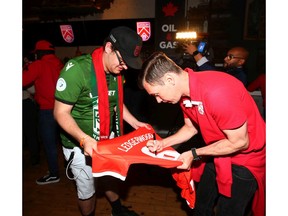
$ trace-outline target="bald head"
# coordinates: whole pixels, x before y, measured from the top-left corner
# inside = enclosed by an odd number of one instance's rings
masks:
[[[236,56],[243,58],[244,60],[248,60],[247,59],[249,55],[249,52],[243,47],[235,47],[231,48],[228,52],[228,53],[232,53]]]
[[[228,51],[226,56],[224,59],[224,68],[231,68],[242,67],[245,63],[249,55],[249,53],[244,47],[236,46],[238,47],[234,47],[229,50]]]

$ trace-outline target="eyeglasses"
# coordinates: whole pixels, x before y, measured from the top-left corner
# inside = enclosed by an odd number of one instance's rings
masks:
[[[116,53],[116,56],[119,62],[119,65],[122,66],[126,66],[126,64],[123,60],[122,57],[121,59],[117,52],[117,50],[113,51]]]
[[[239,57],[232,55],[234,54],[230,54],[226,56],[228,60],[231,60],[235,58],[241,59],[245,59],[243,57]]]

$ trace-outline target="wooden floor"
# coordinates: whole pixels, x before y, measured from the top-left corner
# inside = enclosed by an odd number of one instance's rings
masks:
[[[140,215],[147,216],[184,216],[191,215],[191,211],[183,198],[180,197],[180,190],[176,185],[174,180],[171,175],[170,170],[156,166],[140,164],[130,166],[126,180],[122,182],[122,201],[124,205],[130,207]],[[42,185],[37,185],[35,181],[38,178],[46,174],[47,170],[47,165],[43,151],[41,154],[41,162],[39,167],[31,167],[29,160],[29,151],[23,147],[23,216],[79,216],[80,214],[77,205],[76,191],[74,186],[74,182],[68,179],[65,174],[64,161],[60,147],[59,148],[60,182],[54,184]],[[97,194],[97,199],[96,216],[111,216],[111,208],[106,199],[101,192],[101,188],[99,188]]]

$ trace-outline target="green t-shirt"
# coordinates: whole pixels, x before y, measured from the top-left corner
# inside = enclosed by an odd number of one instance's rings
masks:
[[[75,120],[80,128],[88,135],[93,136],[93,120],[92,97],[98,97],[98,95],[92,95],[91,84],[92,74],[91,70],[92,64],[92,58],[90,54],[86,54],[75,58],[68,61],[62,70],[58,79],[55,94],[55,99],[64,103],[67,104],[73,105],[71,115]],[[116,98],[117,81],[116,77],[110,74],[106,76],[107,83],[109,79],[108,91],[109,101],[109,105],[111,124],[111,131],[112,129],[112,123],[114,112],[114,107],[117,103],[116,104],[117,96]],[[80,144],[62,129],[60,134],[63,146],[67,148],[72,148]]]

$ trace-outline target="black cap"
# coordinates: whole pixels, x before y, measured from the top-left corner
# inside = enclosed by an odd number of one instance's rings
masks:
[[[142,65],[142,60],[140,56],[140,54],[142,46],[142,39],[136,32],[129,28],[124,26],[120,26],[111,30],[109,37],[110,40],[113,45],[114,49],[118,50],[120,53],[123,59],[128,66],[135,69],[141,69]]]

